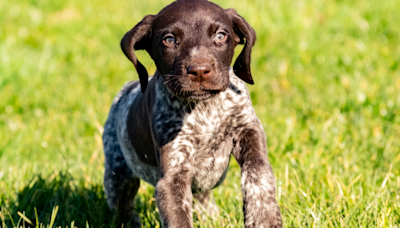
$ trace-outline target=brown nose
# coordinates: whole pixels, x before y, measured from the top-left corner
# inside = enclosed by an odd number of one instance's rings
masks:
[[[208,63],[194,63],[190,64],[187,70],[188,75],[191,80],[197,82],[205,81],[209,79],[210,77],[212,68],[211,67]]]

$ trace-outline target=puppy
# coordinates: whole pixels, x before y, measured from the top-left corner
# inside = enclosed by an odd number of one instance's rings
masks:
[[[250,68],[251,51],[256,39],[255,30],[233,9],[224,9],[213,3],[203,0],[177,0],[163,9],[156,15],[148,15],[123,37],[121,44],[122,50],[135,67],[139,75],[139,81],[128,82],[114,100],[104,130],[103,139],[105,158],[104,184],[109,207],[116,211],[119,221],[134,227],[141,227],[139,218],[134,212],[134,198],[138,190],[141,179],[156,187],[155,196],[163,227],[192,227],[192,205],[194,197],[205,209],[212,208],[209,198],[210,190],[221,184],[227,173],[231,154],[236,159],[241,168],[241,185],[243,196],[245,227],[282,227],[280,210],[275,198],[276,187],[273,173],[267,157],[266,140],[262,125],[255,114],[245,82],[253,84]],[[134,50],[147,50],[158,69],[153,77],[149,77],[145,68],[137,59]],[[234,66],[230,69],[235,47],[239,44],[244,44],[244,48],[236,60]]]

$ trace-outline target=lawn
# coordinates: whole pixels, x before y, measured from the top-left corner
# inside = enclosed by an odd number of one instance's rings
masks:
[[[276,176],[277,188],[277,199],[280,204],[285,227],[400,227],[400,0],[325,0],[281,1],[269,0],[215,0],[224,8],[235,8],[256,30],[258,38],[252,54],[252,69],[255,85],[248,85],[256,112],[264,126],[268,139],[269,158]],[[171,1],[163,0],[141,1],[94,1],[5,0],[0,2],[0,227],[29,226],[29,222],[38,227],[114,227],[113,214],[107,208],[102,180],[104,159],[101,136],[112,99],[126,81],[138,79],[136,71],[120,50],[119,43],[123,35],[147,14],[155,14]],[[194,227],[244,227],[240,187],[240,167],[233,161],[227,178],[221,187],[212,191],[221,212],[217,219],[194,213]],[[135,207],[145,227],[161,227],[153,196],[154,188],[142,181]],[[155,70],[155,65],[144,51],[138,53],[138,57],[152,74]]]

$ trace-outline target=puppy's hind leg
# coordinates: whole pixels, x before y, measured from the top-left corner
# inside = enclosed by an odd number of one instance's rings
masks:
[[[105,166],[104,183],[108,206],[112,210],[116,212],[118,224],[124,223],[124,227],[141,227],[139,216],[135,214],[134,207],[134,198],[140,186],[140,179],[133,176],[132,171],[128,167],[125,161],[119,146],[115,141],[104,141],[105,161]],[[115,145],[106,145],[109,143]]]

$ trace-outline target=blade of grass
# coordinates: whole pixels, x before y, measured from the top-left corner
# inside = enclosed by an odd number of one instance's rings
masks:
[[[387,173],[385,178],[381,185],[381,189],[383,189],[385,187],[386,183],[388,180],[390,176],[393,164],[392,162],[390,165],[390,167],[388,173]]]
[[[24,220],[31,225],[33,225],[32,221],[23,214],[22,213],[18,211],[17,214]]]
[[[15,224],[13,219],[9,211],[7,211],[8,214],[10,219],[13,226],[13,227],[17,227]]]
[[[54,209],[53,207],[52,215],[51,216],[51,220],[49,228],[50,226],[50,228],[54,226],[53,225],[55,221],[57,214],[58,210],[58,206],[57,205]]]
[[[36,225],[36,227],[39,227],[39,219],[36,207],[34,209],[35,213]]]
[[[23,221],[22,217],[21,216],[18,220],[17,226],[15,226],[19,228],[20,226],[21,221]]]
[[[3,208],[2,206],[0,213],[0,218],[2,222],[2,226],[3,228],[7,228],[6,223],[5,225],[5,221]]]

